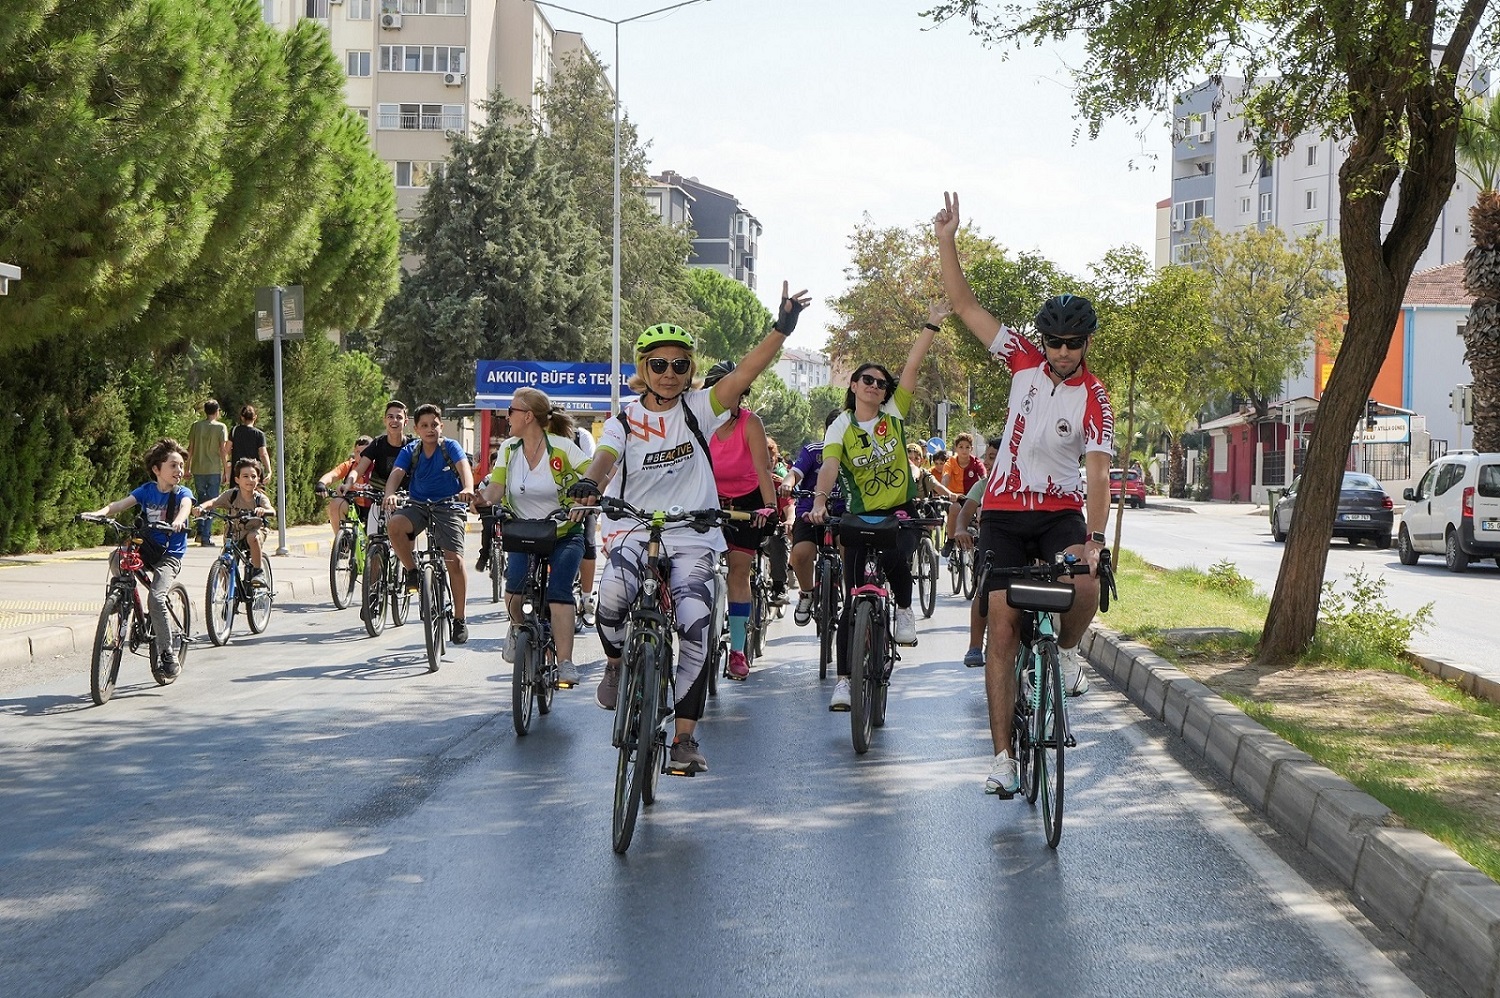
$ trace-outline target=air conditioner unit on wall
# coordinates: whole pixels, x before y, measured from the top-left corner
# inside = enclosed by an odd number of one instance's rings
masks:
[[[344,3],[344,0],[328,0],[330,5],[340,5]]]
[[[384,29],[400,29],[402,25],[402,15],[398,13],[385,13],[381,15],[381,27]]]
[[[464,73],[449,72],[444,74],[443,81],[445,85],[454,87],[461,86],[464,82]]]
[[[1174,218],[1171,223],[1172,231],[1180,232],[1185,230],[1186,226],[1186,222],[1184,219]]]

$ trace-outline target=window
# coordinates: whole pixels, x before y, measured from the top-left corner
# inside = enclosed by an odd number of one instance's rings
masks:
[[[1476,481],[1477,491],[1480,496],[1486,498],[1500,498],[1500,465],[1488,464],[1480,467]]]
[[[277,6],[277,0],[262,0],[262,18],[268,24],[274,24],[278,21]]]
[[[462,15],[467,13],[467,0],[382,0],[381,8],[384,13],[399,13],[408,15],[427,14],[452,15]]]
[[[1242,197],[1240,201],[1240,212],[1242,215],[1251,213],[1252,207],[1252,201],[1250,197]]]
[[[380,70],[392,72],[417,72],[460,73],[465,72],[465,48],[460,46],[383,45],[380,49]]]
[[[1260,221],[1267,222],[1272,221],[1272,215],[1273,205],[1271,192],[1263,192],[1260,196]]]
[[[1305,209],[1312,210],[1317,208],[1317,193],[1316,189],[1308,189],[1305,193]]]
[[[372,14],[373,0],[346,0],[346,15],[348,20],[372,20]]]
[[[1318,146],[1314,145],[1307,146],[1307,166],[1313,166],[1317,165],[1318,159]]]
[[[397,161],[393,162],[395,178],[395,186],[399,188],[425,188],[429,186],[431,179],[442,176],[445,166],[444,162]]]
[[[1241,158],[1241,169],[1242,175],[1247,175],[1251,173],[1254,163],[1254,156],[1250,153],[1244,153]]]
[[[460,131],[464,129],[464,105],[404,104],[380,104],[378,110],[378,128],[386,130],[411,130]]]
[[[330,15],[329,0],[304,0],[303,7],[305,17],[315,19],[328,20]]]
[[[370,109],[368,108],[361,107],[352,109],[368,124],[370,117]]]
[[[348,77],[369,77],[371,73],[371,53],[367,51],[361,51],[351,50],[346,53],[346,72]]]
[[[1438,475],[1434,492],[1434,497],[1442,495],[1461,482],[1464,476],[1464,466],[1456,463],[1443,464]]]

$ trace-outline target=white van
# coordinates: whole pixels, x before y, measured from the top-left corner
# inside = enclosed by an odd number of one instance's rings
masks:
[[[1443,554],[1447,569],[1462,573],[1475,558],[1494,557],[1500,565],[1500,453],[1478,453],[1471,451],[1451,451],[1431,465],[1416,486],[1403,491],[1406,506],[1397,540],[1399,558],[1403,565],[1415,565],[1421,553]]]

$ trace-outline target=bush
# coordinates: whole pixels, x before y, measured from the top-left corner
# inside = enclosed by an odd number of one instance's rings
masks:
[[[1424,631],[1431,622],[1433,604],[1429,602],[1411,614],[1403,614],[1386,601],[1386,579],[1367,575],[1362,569],[1357,568],[1346,575],[1347,591],[1339,591],[1333,581],[1324,583],[1315,645],[1331,650],[1336,648],[1343,657],[1355,660],[1374,654],[1398,658],[1403,655],[1413,634]],[[1314,648],[1322,658],[1321,648]]]
[[[1236,565],[1231,561],[1224,559],[1210,566],[1205,578],[1204,585],[1211,590],[1233,597],[1246,598],[1254,596],[1254,583],[1239,572]]]

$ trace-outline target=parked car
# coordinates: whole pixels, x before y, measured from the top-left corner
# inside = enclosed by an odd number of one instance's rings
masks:
[[[1403,565],[1415,565],[1421,553],[1441,554],[1449,571],[1462,573],[1474,559],[1493,556],[1500,565],[1500,453],[1479,453],[1471,451],[1452,451],[1432,464],[1415,487],[1404,490],[1406,506],[1398,538],[1398,554]]]
[[[1352,546],[1366,539],[1379,548],[1391,547],[1395,505],[1377,479],[1365,474],[1346,471],[1343,476],[1333,528],[1333,536],[1346,538]],[[1271,508],[1270,522],[1273,539],[1278,543],[1286,541],[1300,488],[1299,475]]]
[[[1133,470],[1110,469],[1111,506],[1119,502],[1123,482],[1126,503],[1133,507],[1143,508],[1146,503],[1145,483],[1141,472]]]

